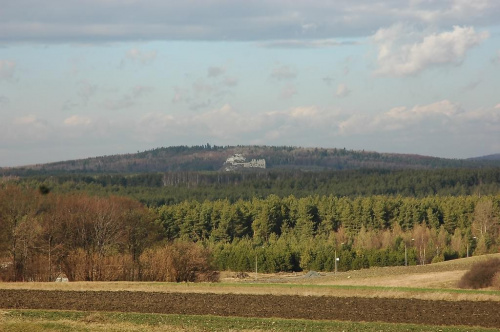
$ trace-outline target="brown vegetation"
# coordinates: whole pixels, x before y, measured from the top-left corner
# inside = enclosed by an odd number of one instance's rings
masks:
[[[191,282],[204,282],[202,281],[217,282],[220,274],[212,269],[210,262],[210,252],[206,249],[199,246],[193,243],[178,242],[171,245],[153,249],[146,250],[140,257],[142,269],[142,280],[147,281]]]
[[[146,280],[198,281],[214,278],[208,258],[210,254],[199,245],[179,243],[162,248],[151,249],[161,243],[161,228],[155,222],[151,211],[132,199],[120,197],[100,197],[85,195],[57,195],[40,190],[36,191],[18,186],[8,185],[0,188],[0,281],[54,281],[58,274],[64,273],[72,281],[92,281],[143,280],[143,271],[147,274],[160,274],[155,270],[164,268],[163,263],[168,265],[166,277],[146,277]],[[165,256],[168,260],[161,264],[150,264],[143,253],[146,249],[151,256]]]
[[[500,290],[500,271],[499,271],[493,276],[492,281],[492,286],[495,290],[496,289]]]
[[[493,286],[494,282],[497,282],[500,271],[500,258],[492,258],[485,261],[479,262],[473,265],[470,270],[463,276],[459,283],[459,288],[470,288],[474,289],[485,288]]]

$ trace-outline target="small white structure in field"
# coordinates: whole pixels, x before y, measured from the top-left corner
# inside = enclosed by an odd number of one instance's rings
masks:
[[[55,282],[69,282],[69,280],[67,276],[63,273],[60,273],[55,280]]]

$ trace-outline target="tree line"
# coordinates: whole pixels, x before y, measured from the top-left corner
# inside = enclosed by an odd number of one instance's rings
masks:
[[[9,184],[0,186],[0,280],[9,281],[52,281],[63,272],[70,280],[95,281],[130,280],[185,281],[215,280],[208,249],[188,242],[168,244],[164,241],[162,227],[155,223],[155,215],[140,203],[128,198],[112,196],[108,197],[90,196],[86,194],[52,194],[43,187],[37,190]]]
[[[95,195],[114,195],[130,197],[148,206],[160,206],[166,204],[176,204],[189,199],[201,201],[207,200],[228,199],[233,203],[239,199],[250,200],[254,197],[263,198],[273,194],[283,197],[293,195],[299,198],[314,195],[330,195],[352,197],[379,195],[414,197],[438,196],[491,195],[500,192],[500,167],[480,169],[397,170],[356,170],[334,171],[328,170],[313,172],[297,170],[269,170],[254,172],[178,172],[135,174],[105,174],[99,175],[77,174],[64,174],[56,176],[39,176],[22,178],[18,181],[34,188],[43,185],[58,193],[85,192]]]
[[[225,270],[249,271],[257,264],[266,272],[317,270],[333,270],[335,251],[341,259],[339,268],[345,270],[376,266],[412,264],[424,264],[466,256],[473,253],[480,254],[500,251],[499,215],[500,196],[475,196],[443,197],[433,196],[421,198],[378,196],[352,198],[329,196],[311,196],[300,198],[292,196],[281,198],[273,194],[263,199],[242,200],[232,203],[227,200],[197,202],[188,201],[155,209],[168,239],[208,243],[218,267]]]
[[[176,204],[148,207],[134,199],[110,195],[92,195],[85,193],[57,193],[44,186],[34,189],[23,184],[2,183],[0,187],[0,279],[45,281],[52,280],[60,273],[64,273],[72,280],[215,280],[214,270],[252,271],[257,264],[259,271],[268,272],[313,270],[333,271],[336,256],[339,260],[339,271],[377,266],[424,264],[476,254],[498,252],[500,248],[500,195],[428,196],[420,198],[397,196],[339,197],[332,195],[312,195],[303,197],[270,195],[264,198],[241,199],[233,202],[227,199],[205,200],[186,200]]]

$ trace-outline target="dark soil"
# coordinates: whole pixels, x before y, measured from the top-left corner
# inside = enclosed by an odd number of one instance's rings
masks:
[[[500,302],[490,301],[437,301],[410,299],[370,298],[356,298],[309,296],[286,296],[227,294],[171,293],[112,291],[51,291],[29,290],[0,290],[0,309],[41,309],[64,310],[132,312],[153,313],[257,317],[296,318],[318,320],[331,320],[427,324],[428,325],[462,325],[500,328]]]

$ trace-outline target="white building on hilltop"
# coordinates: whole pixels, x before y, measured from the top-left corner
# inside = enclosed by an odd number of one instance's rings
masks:
[[[231,164],[233,165],[239,163],[244,163],[246,159],[245,158],[242,154],[235,154],[227,159],[225,163],[227,164]]]
[[[238,168],[261,168],[265,169],[266,167],[266,163],[265,159],[253,159],[249,162],[246,162],[246,158],[241,154],[236,154],[226,159],[225,166],[225,170],[228,171],[234,170]]]

